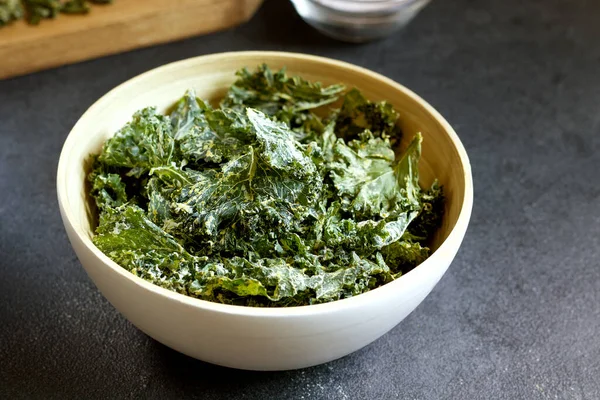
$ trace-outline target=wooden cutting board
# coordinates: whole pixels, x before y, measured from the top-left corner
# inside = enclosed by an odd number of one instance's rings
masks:
[[[101,56],[207,33],[231,27],[246,21],[253,15],[263,0],[115,0],[112,5],[94,6],[87,15],[60,15],[54,20],[43,20],[38,26],[32,26],[22,21],[18,21],[8,26],[0,28],[0,79],[32,72]]]

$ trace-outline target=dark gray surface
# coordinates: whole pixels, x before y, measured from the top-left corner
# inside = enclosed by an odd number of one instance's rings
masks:
[[[249,24],[226,32],[115,56],[0,82],[0,398],[74,398],[331,399],[600,399],[600,3],[589,0],[434,1],[405,31],[383,41],[359,46],[343,44],[322,37],[298,19],[287,2],[269,1]],[[456,128],[470,156],[474,172],[475,202],[470,228],[455,262],[431,295],[407,319],[380,340],[344,359],[306,370],[278,373],[254,373],[219,368],[185,357],[157,343],[134,328],[103,299],[80,266],[64,233],[55,196],[55,172],[62,143],[79,116],[100,96],[118,84],[146,70],[174,60],[223,50],[270,49],[307,52],[345,60],[378,71],[408,86],[432,103]]]

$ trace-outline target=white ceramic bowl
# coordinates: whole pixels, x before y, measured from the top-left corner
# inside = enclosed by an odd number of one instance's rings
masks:
[[[324,34],[336,39],[351,42],[364,42],[384,37],[405,26],[428,4],[430,0],[291,0],[300,16],[309,24]]]
[[[360,67],[329,59],[299,54],[275,52],[238,52],[197,57],[162,66],[132,79],[112,90],[89,108],[72,129],[62,149],[57,174],[57,189],[61,215],[72,246],[87,273],[110,303],[138,328],[161,343],[190,356],[212,363],[236,368],[256,370],[282,370],[308,367],[342,357],[374,341],[399,323],[425,298],[445,272],[456,254],[467,228],[473,201],[472,179],[468,157],[457,135],[440,114],[418,96],[396,82]],[[443,225],[436,236],[433,253],[429,259],[399,279],[359,296],[325,304],[286,308],[256,308],[218,304],[185,296],[154,285],[126,271],[98,250],[91,241],[93,235],[85,188],[84,162],[90,154],[99,152],[104,141],[128,120],[136,110],[151,105],[164,109],[175,101],[189,88],[194,88],[200,97],[217,100],[233,81],[235,71],[245,66],[253,68],[264,61],[272,68],[287,66],[289,73],[328,84],[341,82],[360,88],[369,99],[389,101],[401,112],[401,127],[409,138],[418,130],[424,134],[421,168],[422,184],[430,184],[435,176],[444,185],[447,203]]]

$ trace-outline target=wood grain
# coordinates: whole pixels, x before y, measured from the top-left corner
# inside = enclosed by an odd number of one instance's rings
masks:
[[[103,6],[94,6],[88,15],[60,15],[54,20],[44,20],[37,26],[31,26],[21,21],[0,29],[0,79],[138,48],[171,41],[228,28],[246,21],[252,16],[263,0],[116,0],[114,4]]]

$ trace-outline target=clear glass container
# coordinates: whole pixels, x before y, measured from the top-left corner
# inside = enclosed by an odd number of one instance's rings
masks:
[[[340,40],[352,42],[365,42],[383,37],[403,27],[414,18],[417,14],[430,0],[291,0],[300,16],[308,23],[326,35]]]

